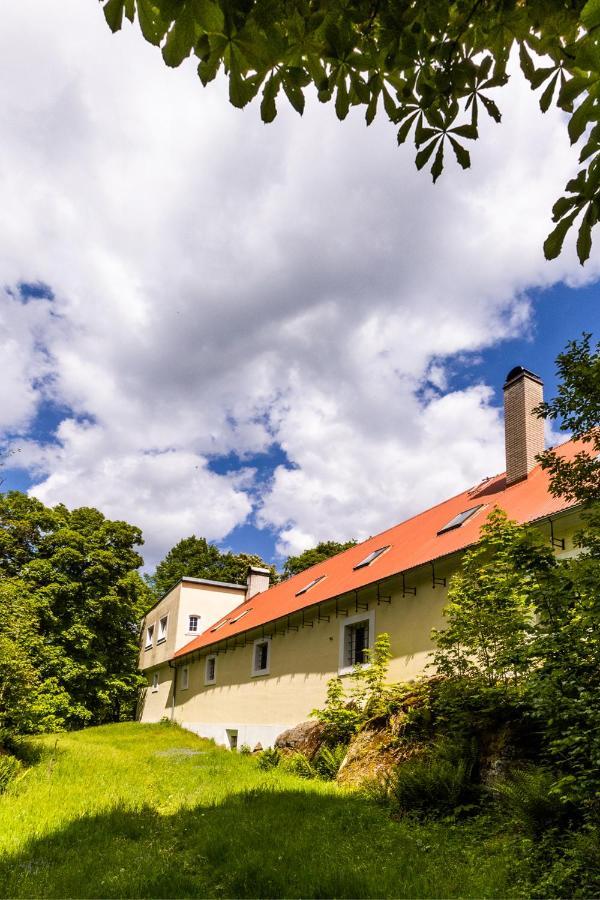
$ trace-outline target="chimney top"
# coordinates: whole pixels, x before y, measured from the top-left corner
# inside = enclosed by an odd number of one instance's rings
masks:
[[[506,377],[504,388],[505,388],[511,383],[522,377],[527,376],[536,381],[541,385],[544,385],[540,376],[521,366],[514,366],[509,372]]]
[[[270,571],[268,568],[249,565],[248,570],[247,580],[246,601],[252,597],[269,589],[270,575]]]

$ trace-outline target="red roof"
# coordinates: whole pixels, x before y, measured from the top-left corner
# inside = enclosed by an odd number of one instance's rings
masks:
[[[505,510],[511,519],[524,523],[547,517],[577,505],[549,494],[549,475],[537,465],[524,480],[507,487],[505,473],[495,476],[433,507],[258,594],[228,613],[225,624],[214,631],[214,625],[176,652],[176,658],[263,625],[313,605],[342,595],[451,554],[477,542],[480,530],[492,508],[499,507]],[[482,508],[460,526],[444,533],[438,534],[456,515],[481,504]],[[569,441],[557,448],[560,456],[571,459],[583,446],[578,442]],[[358,569],[353,569],[372,552],[389,545],[388,550],[368,565]],[[297,596],[298,592],[317,579],[321,579],[309,590]],[[237,622],[229,622],[242,614]]]

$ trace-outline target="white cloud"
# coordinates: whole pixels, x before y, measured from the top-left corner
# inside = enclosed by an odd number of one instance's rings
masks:
[[[383,121],[366,130],[357,115],[340,126],[331,109],[312,102],[302,120],[286,109],[269,128],[260,124],[256,107],[240,112],[228,107],[222,84],[202,91],[191,64],[173,73],[133,28],[110,36],[98,4],[56,0],[51,9],[37,0],[23,0],[6,8],[0,38],[0,181],[4,214],[0,222],[2,284],[41,279],[56,291],[52,323],[43,301],[16,310],[10,297],[0,300],[7,331],[19,339],[23,357],[11,356],[4,425],[24,428],[35,412],[39,378],[51,376],[44,393],[72,410],[50,447],[22,446],[39,482],[34,492],[47,502],[87,503],[144,526],[150,561],[191,530],[219,540],[248,518],[253,492],[252,471],[231,477],[206,469],[207,455],[233,452],[248,456],[279,440],[296,469],[278,468],[258,510],[261,523],[281,531],[280,548],[297,550],[318,539],[371,534],[502,466],[502,434],[489,388],[481,385],[447,394],[447,357],[475,352],[529,328],[528,288],[581,277],[572,251],[550,266],[540,253],[552,201],[559,194],[574,162],[559,115],[538,116],[535,97],[518,81],[500,93],[506,121],[485,128],[468,175],[451,168],[436,187],[414,169],[410,150],[395,148],[394,129]],[[35,334],[46,323],[43,349]],[[585,278],[598,274],[597,257]]]

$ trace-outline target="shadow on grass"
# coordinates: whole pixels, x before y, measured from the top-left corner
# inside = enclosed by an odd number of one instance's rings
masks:
[[[325,796],[307,792],[260,789],[231,797],[218,805],[196,806],[166,816],[147,806],[134,810],[118,806],[106,814],[80,818],[56,833],[30,842],[19,854],[0,860],[0,894],[4,897],[396,897],[479,897],[508,896],[507,880],[510,865],[500,852],[479,846],[478,838],[457,828],[430,827],[431,833],[417,826],[392,822],[385,811],[353,795]]]

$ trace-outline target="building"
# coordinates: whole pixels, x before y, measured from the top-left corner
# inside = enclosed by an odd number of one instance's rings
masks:
[[[579,521],[579,507],[549,494],[548,476],[534,460],[544,447],[543,424],[532,412],[542,399],[542,383],[536,375],[520,367],[511,370],[504,385],[506,472],[493,477],[271,588],[267,570],[251,568],[246,586],[184,578],[156,603],[143,620],[140,667],[149,681],[140,700],[140,720],[151,722],[167,716],[201,735],[233,748],[242,744],[270,746],[280,732],[307,719],[312,710],[323,705],[329,678],[349,673],[379,632],[389,632],[392,644],[391,681],[406,681],[423,673],[430,657],[432,628],[442,627],[448,580],[458,567],[464,550],[477,542],[481,527],[493,507],[503,508],[512,519],[539,529],[562,557],[574,554],[573,536]],[[567,441],[557,451],[570,459],[580,447]]]

